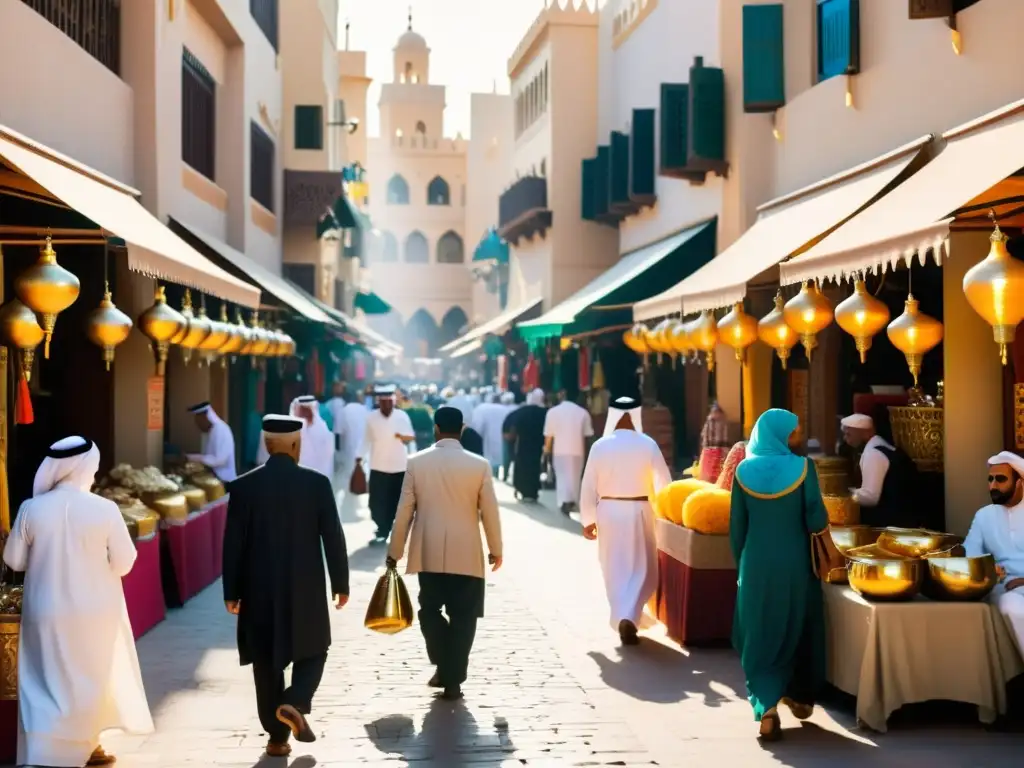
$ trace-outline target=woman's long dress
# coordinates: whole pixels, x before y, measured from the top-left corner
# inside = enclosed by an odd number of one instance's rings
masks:
[[[730,534],[732,549],[740,570],[733,630],[733,645],[740,654],[750,701],[757,720],[786,696],[801,704],[813,704],[825,680],[826,648],[822,587],[811,566],[809,535],[827,529],[828,523],[813,462],[808,461],[805,480],[796,488],[777,496],[756,495],[744,489],[737,478],[732,487]]]
[[[535,405],[524,405],[509,415],[511,429],[515,435],[513,485],[516,491],[525,499],[535,499],[539,498],[541,465],[544,445],[543,433],[546,409]]]

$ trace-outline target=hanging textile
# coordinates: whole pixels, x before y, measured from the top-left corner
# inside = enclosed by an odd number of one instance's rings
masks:
[[[578,353],[578,387],[580,391],[586,391],[590,389],[591,369],[591,355],[589,346],[581,346]]]
[[[529,392],[535,389],[539,386],[540,378],[540,368],[538,362],[531,353],[522,373],[522,388],[523,392]]]
[[[508,391],[509,387],[509,361],[507,355],[502,354],[497,357],[497,387],[500,392]]]

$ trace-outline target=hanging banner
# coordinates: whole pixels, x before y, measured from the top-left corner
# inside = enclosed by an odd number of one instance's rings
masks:
[[[163,377],[154,376],[147,379],[147,430],[152,431],[163,431],[164,427],[165,393],[165,381]]]

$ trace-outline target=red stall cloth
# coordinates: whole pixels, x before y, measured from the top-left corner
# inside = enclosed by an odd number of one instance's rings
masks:
[[[660,518],[657,523],[659,570],[658,588],[652,602],[656,617],[665,625],[669,637],[684,646],[718,645],[730,642],[737,589],[737,573],[729,548],[729,536],[712,536],[700,534]]]
[[[530,392],[539,386],[540,376],[540,371],[539,364],[531,353],[522,373],[522,392],[525,394]]]
[[[502,354],[497,356],[497,387],[500,392],[508,391],[509,387],[509,360],[507,355]]]
[[[126,605],[134,636],[136,640],[165,619],[166,611],[161,579],[160,548],[160,530],[150,536],[136,541],[137,558],[131,572],[122,578],[122,582]]]
[[[6,700],[0,700],[0,765],[14,765],[17,757],[18,720],[18,700]]]
[[[167,546],[162,548],[169,560],[169,570],[173,577],[179,604],[183,604],[215,581],[221,574],[215,570],[215,520],[222,520],[221,513],[217,508],[222,506],[226,509],[227,501],[225,497],[199,511],[193,513],[182,523],[167,525],[164,530]]]

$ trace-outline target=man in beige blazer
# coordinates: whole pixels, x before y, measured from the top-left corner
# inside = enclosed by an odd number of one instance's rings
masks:
[[[407,574],[419,574],[419,620],[429,658],[437,671],[428,684],[443,689],[442,698],[460,699],[478,619],[484,615],[485,567],[480,528],[482,522],[492,572],[502,565],[502,544],[499,511],[492,480],[491,469],[486,459],[465,451],[459,441],[464,419],[459,409],[446,406],[438,409],[434,418],[437,443],[409,458],[386,563],[391,567],[404,557],[408,538]]]

